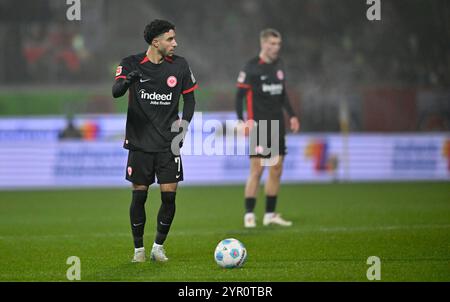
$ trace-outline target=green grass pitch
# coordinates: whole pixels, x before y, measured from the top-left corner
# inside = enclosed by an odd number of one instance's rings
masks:
[[[131,194],[129,189],[59,190],[51,191],[0,191],[0,281],[66,281],[66,270],[71,266],[65,263],[70,255],[81,259],[81,281],[367,281],[366,273],[369,266],[366,262],[369,256],[378,256],[381,260],[381,281],[450,281],[450,183],[418,183],[312,184],[282,185],[277,209],[288,219],[293,220],[293,228],[265,227],[261,225],[265,198],[261,192],[257,205],[258,228],[248,230],[243,228],[243,186],[201,187],[180,187],[177,196],[177,213],[165,246],[169,259],[169,263],[130,263],[133,249],[128,216]],[[220,239],[235,237],[246,245],[249,255],[246,265],[240,269],[220,269],[213,260],[213,252]],[[159,189],[152,186],[147,203],[147,221],[145,239],[148,254],[150,245],[154,238],[156,212],[160,203]]]

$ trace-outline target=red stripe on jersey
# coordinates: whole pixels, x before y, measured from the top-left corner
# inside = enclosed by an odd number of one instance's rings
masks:
[[[259,58],[258,64],[265,64],[264,60],[261,58]]]
[[[198,88],[198,84],[196,84],[191,88],[183,91],[182,94],[186,94],[191,92]]]
[[[247,98],[247,120],[252,120],[254,119],[253,108],[253,93],[252,89],[248,89],[246,96]]]
[[[149,61],[148,57],[146,56],[142,59],[144,60],[141,60],[140,64],[143,64]]]
[[[252,86],[248,84],[238,83],[237,82],[237,87],[241,88],[250,89],[251,87]]]
[[[140,64],[143,64],[150,61],[148,57],[146,56],[141,60]],[[170,57],[166,57],[168,56],[164,57],[165,60],[171,63],[173,62],[173,59]]]
[[[126,76],[124,75],[119,76],[115,77],[115,81],[116,80],[121,78],[126,79]]]

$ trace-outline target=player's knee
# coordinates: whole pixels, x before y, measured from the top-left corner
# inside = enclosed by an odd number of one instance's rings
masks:
[[[252,169],[252,171],[250,173],[250,177],[255,180],[257,180],[261,178],[263,171],[263,169],[261,168],[255,168],[257,169]]]
[[[176,192],[177,188],[177,183],[168,183],[166,184],[161,184],[160,186],[161,192]]]
[[[278,164],[276,165],[275,165],[271,167],[270,168],[270,172],[269,172],[272,176],[276,177],[280,177],[282,173],[282,165]]]
[[[148,190],[148,186],[144,185],[133,184],[132,187],[133,185],[133,190],[143,191],[147,191]]]

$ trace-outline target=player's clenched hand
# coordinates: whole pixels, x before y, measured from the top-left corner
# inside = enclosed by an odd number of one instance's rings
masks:
[[[300,128],[300,124],[298,119],[296,118],[298,117],[291,117],[290,120],[290,127],[291,131],[295,132],[294,133],[298,132]]]
[[[137,70],[134,70],[127,74],[126,79],[126,81],[130,83],[130,84],[133,83],[141,78],[142,78],[142,74]]]

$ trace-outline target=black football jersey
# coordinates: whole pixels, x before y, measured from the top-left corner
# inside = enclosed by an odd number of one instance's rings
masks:
[[[172,123],[178,120],[179,104],[180,95],[189,93],[198,88],[197,83],[186,60],[182,57],[174,55],[170,57],[166,57],[163,62],[159,64],[155,64],[150,61],[144,52],[139,54],[129,56],[123,59],[117,68],[115,79],[126,78],[127,74],[135,69],[142,73],[142,78],[134,83],[129,88],[129,100],[126,125],[126,134],[124,144],[124,148],[131,150],[137,150],[147,152],[164,152],[170,150],[171,141],[178,133],[171,132]]]
[[[279,120],[283,126],[283,108],[287,109],[289,115],[291,115],[289,101],[286,94],[285,87],[285,72],[284,65],[281,59],[278,59],[272,63],[266,63],[262,60],[258,56],[250,60],[240,72],[237,81],[237,87],[247,89],[246,97],[247,119],[256,121],[263,120]]]

